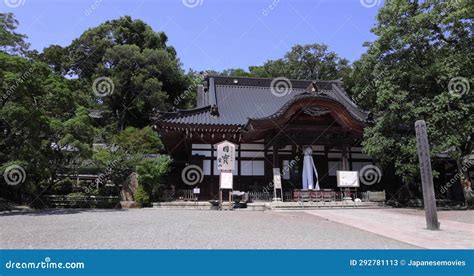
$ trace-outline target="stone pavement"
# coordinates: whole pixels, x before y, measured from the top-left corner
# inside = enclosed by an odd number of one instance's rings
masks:
[[[417,212],[406,212],[406,210],[386,209],[352,209],[342,210],[338,210],[313,210],[305,212],[328,220],[363,230],[403,242],[417,246],[430,249],[474,249],[474,224],[448,219],[451,213],[455,216],[456,214],[452,211],[447,215],[440,212],[442,219],[439,219],[440,223],[440,231],[431,231],[426,229],[426,221],[422,210],[417,210]],[[460,211],[467,212],[465,216],[470,216],[474,215],[474,211]]]

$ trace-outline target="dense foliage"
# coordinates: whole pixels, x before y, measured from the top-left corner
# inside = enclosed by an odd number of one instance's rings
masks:
[[[167,38],[163,32],[154,32],[150,26],[140,20],[133,20],[128,15],[115,20],[108,21],[86,31],[65,48],[55,45],[45,49],[42,58],[57,71],[64,75],[68,74],[79,78],[83,83],[84,88],[92,92],[90,88],[101,90],[100,85],[108,85],[106,93],[95,94],[94,102],[100,102],[95,106],[109,115],[106,123],[116,125],[118,131],[122,130],[127,126],[144,127],[150,124],[150,114],[154,108],[162,110],[169,109],[173,100],[187,88],[189,80],[182,70],[174,48],[166,44]]]
[[[342,79],[347,82],[350,82],[349,76],[351,69],[348,60],[340,57],[334,52],[330,51],[327,45],[315,43],[316,44],[296,45],[280,59],[266,61],[262,66],[250,66],[248,72],[243,69],[227,69],[220,73],[221,75],[234,76],[262,77],[266,78],[285,77],[291,79],[308,79],[313,80],[320,79],[325,80]]]
[[[460,162],[462,157],[472,150],[472,134],[474,130],[474,107],[473,94],[470,88],[474,71],[473,17],[474,7],[470,1],[388,1],[386,5],[379,10],[376,26],[371,30],[378,38],[372,43],[368,44],[368,50],[359,61],[355,62],[353,76],[355,85],[352,90],[359,105],[377,114],[376,126],[366,129],[363,143],[365,151],[387,165],[393,164],[398,175],[409,183],[417,180],[418,166],[414,128],[415,120],[426,119],[433,156],[445,152]]]
[[[169,172],[170,168],[171,159],[167,156],[162,156],[152,159],[144,159],[137,165],[136,170],[138,174],[139,189],[143,190],[147,195],[153,195],[155,199],[165,187],[165,183],[163,183],[163,177]],[[146,197],[144,198],[136,193],[135,198],[139,203],[144,204],[148,204],[151,202],[146,201]]]
[[[3,12],[0,16],[0,50],[1,108],[0,112],[1,142],[0,160],[2,172],[11,172],[12,180],[19,180],[23,185],[2,185],[2,195],[32,203],[42,194],[69,190],[57,186],[62,183],[70,187],[70,178],[63,179],[63,175],[73,175],[86,167],[101,175],[98,182],[99,191],[95,191],[96,184],[85,187],[85,192],[98,194],[109,180],[120,185],[146,156],[159,154],[163,148],[157,133],[150,128],[150,116],[154,108],[164,109],[172,106],[172,98],[185,89],[189,78],[182,70],[173,48],[166,45],[166,35],[155,32],[143,22],[126,17],[106,22],[85,32],[68,47],[52,45],[40,53],[30,51],[24,35],[14,32],[18,23],[12,14]],[[156,166],[168,167],[169,161],[158,157]],[[96,80],[105,78],[112,83],[99,84],[95,87]]]
[[[27,180],[20,188],[29,193],[43,190],[52,185],[57,175],[65,171],[65,164],[72,158],[89,158],[92,154],[91,146],[94,135],[92,123],[87,110],[78,104],[65,79],[52,73],[46,64],[18,56],[0,53],[0,69],[2,106],[0,110],[0,123],[2,130],[0,134],[0,161],[3,165],[4,170],[10,166],[19,165],[28,173],[21,176]]]

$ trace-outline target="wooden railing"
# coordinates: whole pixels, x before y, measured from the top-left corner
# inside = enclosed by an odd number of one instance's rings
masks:
[[[271,193],[267,192],[249,192],[249,195],[252,201],[271,201],[273,196]]]
[[[292,193],[293,192],[284,192],[284,202],[291,202],[293,200]]]
[[[380,202],[385,201],[386,197],[385,190],[381,191],[371,191],[363,192],[362,195],[362,201],[369,201]]]
[[[293,201],[333,201],[340,200],[341,198],[341,193],[330,190],[302,190],[296,189],[294,190],[293,191]]]
[[[196,197],[193,193],[193,190],[191,189],[184,189],[182,190],[176,190],[175,197],[176,199],[187,200],[195,200],[195,196]]]

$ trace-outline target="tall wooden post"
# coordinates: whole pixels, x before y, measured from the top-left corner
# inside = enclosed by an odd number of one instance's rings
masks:
[[[342,152],[341,150],[342,162],[342,170],[345,171],[349,170],[348,152],[347,147],[344,145],[341,146]]]
[[[430,230],[439,230],[440,225],[438,220],[433,180],[431,164],[430,157],[430,150],[428,142],[427,132],[426,128],[426,124],[424,120],[419,120],[415,122],[416,137],[417,143],[417,151],[419,159],[420,165],[420,170],[422,185],[423,197],[425,212],[427,227]]]
[[[283,200],[283,192],[281,184],[281,178],[280,174],[281,174],[279,163],[279,155],[278,157],[279,146],[277,142],[273,142],[273,168],[272,172],[273,178],[273,185],[274,183],[273,190],[273,197],[272,201],[277,200],[278,200],[277,195],[277,188],[281,190],[281,200]],[[275,174],[278,175],[278,179],[279,183],[275,183]]]
[[[279,168],[279,164],[278,151],[278,147],[277,143],[273,143],[273,169],[278,168]]]

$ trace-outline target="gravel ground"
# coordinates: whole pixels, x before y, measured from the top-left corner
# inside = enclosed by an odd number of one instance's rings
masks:
[[[437,212],[439,220],[440,219],[461,222],[470,224],[474,224],[474,210],[453,210],[451,211],[439,211]],[[401,209],[396,208],[392,209],[386,209],[392,212],[411,215],[423,216],[424,218],[425,214],[424,209]]]
[[[125,249],[155,248],[160,249],[254,249],[266,248],[275,249],[348,248],[352,249],[417,248],[408,244],[301,212],[221,211],[146,209],[136,209],[134,210],[47,210],[31,213],[0,215],[0,248],[17,248],[74,249],[78,248]]]

